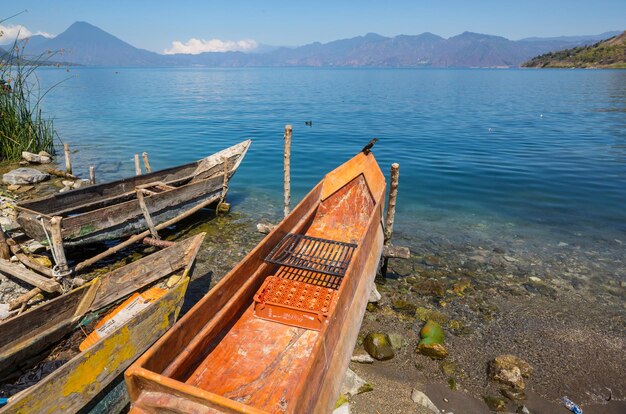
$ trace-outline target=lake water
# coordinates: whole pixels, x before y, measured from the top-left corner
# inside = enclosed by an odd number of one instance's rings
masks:
[[[400,162],[400,192],[396,225],[400,240],[414,246],[433,236],[459,244],[482,243],[489,239],[499,243],[522,237],[534,246],[580,246],[584,249],[610,250],[613,261],[624,259],[622,243],[626,243],[626,71],[552,70],[436,70],[265,68],[261,69],[73,68],[68,72],[56,68],[39,71],[43,86],[68,78],[44,98],[45,113],[53,116],[61,139],[78,151],[73,157],[74,169],[85,176],[89,165],[95,165],[99,181],[117,178],[134,174],[133,153],[147,151],[154,170],[195,160],[250,137],[254,142],[232,183],[230,197],[235,209],[251,215],[280,214],[282,202],[282,152],[284,124],[293,124],[292,163],[293,201],[299,200],[324,174],[355,154],[373,137],[380,138],[373,150],[387,176],[391,162]]]

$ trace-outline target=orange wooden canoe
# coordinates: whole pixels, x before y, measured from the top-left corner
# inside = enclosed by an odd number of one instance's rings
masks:
[[[134,413],[325,413],[333,410],[356,341],[383,247],[383,230],[381,220],[386,182],[373,154],[360,153],[325,176],[285,219],[164,336],[126,371],[126,380]]]

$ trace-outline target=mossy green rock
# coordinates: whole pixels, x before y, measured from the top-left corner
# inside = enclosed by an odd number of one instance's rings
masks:
[[[448,356],[448,352],[443,345],[445,338],[445,333],[439,324],[433,320],[429,320],[422,328],[420,332],[421,339],[417,348],[417,352],[423,355],[436,359],[442,359]]]
[[[440,312],[422,307],[418,307],[415,311],[415,316],[423,322],[430,320],[432,320],[440,324],[445,324],[448,320],[448,316]]]
[[[364,348],[372,357],[378,360],[383,361],[388,360],[393,358],[395,354],[392,346],[391,341],[387,334],[381,333],[369,333],[365,338],[363,344]]]
[[[504,398],[500,397],[487,396],[482,398],[484,399],[484,400],[487,405],[491,411],[496,411],[500,412],[506,410],[506,401]]]

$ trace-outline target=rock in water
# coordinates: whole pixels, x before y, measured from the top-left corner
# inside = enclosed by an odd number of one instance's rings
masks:
[[[372,386],[350,369],[348,369],[341,389],[341,394],[348,396],[352,396],[371,391],[373,390]]]
[[[528,378],[532,373],[532,367],[525,361],[512,355],[501,355],[489,362],[489,377],[493,380],[509,386],[517,390],[524,390],[525,386],[523,378]]]
[[[437,359],[442,359],[448,356],[448,352],[443,344],[445,337],[443,330],[439,324],[433,320],[429,320],[422,328],[420,332],[421,339],[418,345],[417,350],[418,353]]]
[[[351,360],[353,362],[361,363],[370,364],[374,362],[374,360],[368,353],[360,351],[361,352],[357,352],[352,355]]]
[[[392,359],[394,356],[394,351],[392,346],[391,341],[387,334],[381,333],[369,333],[365,338],[363,344],[366,351],[374,358],[381,361]]]
[[[19,168],[6,173],[3,176],[3,182],[7,184],[20,185],[31,184],[40,182],[45,180],[49,178],[49,174],[30,168]]]
[[[411,392],[411,398],[414,402],[431,411],[431,412],[439,414],[440,412],[433,402],[422,392],[415,388]]]

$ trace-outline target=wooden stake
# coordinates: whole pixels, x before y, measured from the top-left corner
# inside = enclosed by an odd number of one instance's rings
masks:
[[[391,177],[390,190],[387,208],[386,220],[385,221],[384,240],[384,244],[387,245],[389,244],[392,236],[393,231],[393,227],[395,219],[395,214],[397,195],[398,191],[399,171],[399,164],[394,162],[391,166]]]
[[[0,258],[7,260],[9,260],[11,256],[11,252],[9,246],[7,242],[6,236],[2,228],[0,228]]]
[[[151,173],[151,169],[148,158],[148,153],[143,151],[142,156],[145,168],[147,173]]]
[[[290,212],[290,154],[292,131],[292,125],[286,125],[284,131],[284,216],[286,217]]]
[[[89,181],[92,185],[96,183],[95,174],[95,168],[94,166],[90,166],[89,169]]]
[[[58,216],[53,216],[50,222],[51,228],[52,248],[55,254],[54,255],[57,262],[56,264],[60,272],[65,272],[69,271],[64,249],[62,237],[62,231],[61,227],[62,217]]]
[[[68,174],[72,174],[72,168],[70,156],[69,144],[68,143],[64,143],[64,147],[65,161],[66,171]]]
[[[139,154],[135,154],[134,156],[135,168],[136,174],[137,176],[142,174],[140,164],[139,158]]]
[[[143,191],[140,189],[136,189],[136,194],[141,210],[146,221],[148,227],[151,234],[154,239],[160,240],[160,238],[145,202]]]

